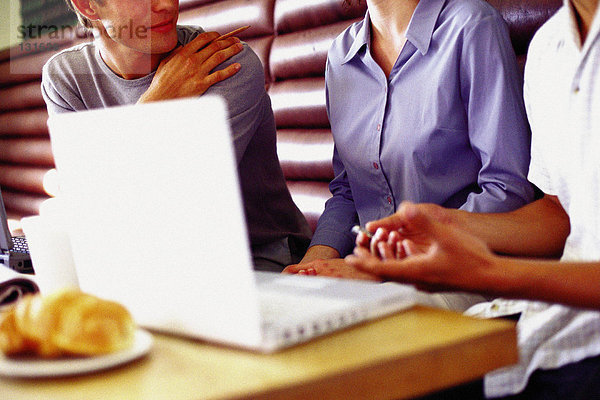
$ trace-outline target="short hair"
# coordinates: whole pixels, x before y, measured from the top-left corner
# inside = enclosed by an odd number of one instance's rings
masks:
[[[84,28],[89,29],[93,28],[92,22],[80,12],[77,8],[73,3],[73,0],[65,0],[67,4],[67,5],[76,15],[80,23]],[[96,1],[100,4],[104,4],[104,0],[94,0]]]

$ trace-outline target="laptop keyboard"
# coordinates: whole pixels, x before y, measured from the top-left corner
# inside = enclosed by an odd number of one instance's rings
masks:
[[[329,298],[304,298],[299,296],[289,295],[278,293],[269,293],[261,292],[259,297],[260,299],[260,309],[263,319],[270,322],[290,319],[295,320],[307,318],[308,319],[323,315],[325,313],[332,313],[347,308],[347,303]]]
[[[29,254],[29,250],[27,241],[25,237],[26,236],[19,236],[15,237],[12,237],[13,246],[11,250],[13,252]]]
[[[345,302],[330,298],[309,298],[290,295],[283,295],[279,293],[264,293],[260,294],[260,309],[263,322],[263,328],[272,335],[280,337],[285,342],[291,343],[304,341],[311,337],[318,336],[352,324],[365,318],[363,312],[352,308]]]

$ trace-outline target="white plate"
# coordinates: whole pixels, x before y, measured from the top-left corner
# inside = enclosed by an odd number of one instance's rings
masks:
[[[30,378],[53,377],[84,374],[102,370],[117,366],[134,360],[143,356],[148,353],[152,346],[153,341],[151,333],[141,329],[138,329],[135,334],[133,346],[128,349],[118,352],[100,356],[76,358],[47,359],[13,359],[4,357],[0,355],[0,376],[19,378]]]

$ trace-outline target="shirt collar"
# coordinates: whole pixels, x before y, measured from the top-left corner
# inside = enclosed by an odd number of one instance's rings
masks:
[[[588,39],[585,47],[589,47],[598,40],[598,36],[600,36],[600,3],[593,18],[593,20],[588,33]]]
[[[358,29],[358,31],[355,36],[352,45],[349,49],[342,63],[346,63],[356,56],[356,54],[364,47],[369,45],[370,39],[370,20],[369,11],[367,10],[366,14]]]
[[[406,36],[409,41],[424,55],[428,52],[437,20],[447,0],[421,0],[418,4],[414,12],[408,27]],[[367,10],[365,17],[361,23],[352,45],[344,58],[343,63],[350,61],[364,46],[368,47],[370,42],[371,30],[369,10]]]
[[[411,42],[423,55],[426,55],[430,46],[438,18],[447,0],[420,0],[412,17],[406,34],[407,40]]]
[[[595,41],[597,36],[600,35],[600,9],[597,10],[589,30],[587,39],[585,44],[581,42],[573,4],[568,0],[564,0],[564,7],[567,11],[569,23],[569,39],[581,50],[585,52],[591,43]],[[582,47],[585,45],[585,48]]]
[[[564,6],[566,10],[568,18],[568,28],[566,37],[568,41],[572,43],[576,48],[581,49],[582,44],[581,42],[576,19],[575,14],[574,7],[569,0],[564,0]]]

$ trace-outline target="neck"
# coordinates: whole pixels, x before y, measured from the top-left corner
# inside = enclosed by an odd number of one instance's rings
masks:
[[[157,69],[160,63],[168,54],[148,54],[128,47],[112,39],[104,29],[97,29],[94,33],[96,43],[99,48],[102,59],[114,73],[127,80],[140,78],[149,74]]]
[[[401,1],[381,0],[367,0],[368,9],[370,17],[372,37],[371,41],[373,56],[376,61],[388,76],[406,41],[406,32],[411,19],[419,0],[405,0]]]
[[[392,38],[397,36],[404,35],[419,0],[390,1],[388,0],[367,0],[368,7],[374,34],[388,38]]]
[[[585,43],[588,34],[594,19],[594,17],[598,9],[599,0],[571,0],[571,4],[573,5],[575,11],[578,28],[581,40],[581,43]]]

